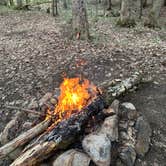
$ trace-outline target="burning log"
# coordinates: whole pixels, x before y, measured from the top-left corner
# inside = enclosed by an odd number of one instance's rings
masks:
[[[26,166],[34,165],[48,157],[48,155],[52,152],[59,149],[63,149],[74,141],[75,139],[82,130],[85,125],[89,119],[99,113],[104,107],[104,102],[102,98],[98,97],[97,99],[88,106],[82,110],[77,114],[73,114],[69,119],[61,121],[50,133],[43,136],[40,140],[37,145],[34,145],[31,149],[27,150],[24,154],[14,161],[11,166]]]

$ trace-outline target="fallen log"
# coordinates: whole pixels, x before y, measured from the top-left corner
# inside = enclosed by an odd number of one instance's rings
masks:
[[[4,157],[16,149],[16,148],[20,147],[24,145],[35,137],[37,136],[47,129],[50,124],[51,120],[49,118],[47,121],[43,121],[31,129],[27,131],[24,133],[23,133],[11,141],[0,148],[0,159]]]
[[[63,149],[64,148],[73,142],[73,141],[80,133],[82,129],[87,122],[91,117],[96,115],[101,111],[103,110],[104,106],[105,106],[104,101],[110,102],[114,99],[133,87],[138,84],[141,80],[141,73],[134,73],[131,77],[123,81],[112,87],[108,87],[105,92],[104,97],[104,98],[100,96],[93,102],[88,106],[78,113],[77,114],[73,114],[70,118],[62,121],[57,125],[53,128],[53,130],[43,136],[37,144],[36,144],[26,151],[18,158],[10,165],[12,166],[31,166],[35,165],[48,157],[50,154],[59,149]]]
[[[135,86],[139,84],[142,80],[142,71],[138,72],[136,72],[132,74],[129,78],[125,79],[120,82],[117,82],[119,83],[113,85],[113,86],[106,86],[105,84],[104,88],[105,87],[103,91],[104,91],[104,97],[105,101],[108,105],[112,103],[113,100],[121,95],[122,95],[127,92]],[[111,82],[112,84],[112,81],[111,81],[106,84],[110,85]]]

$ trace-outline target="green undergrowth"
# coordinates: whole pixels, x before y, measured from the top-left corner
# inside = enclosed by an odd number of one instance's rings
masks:
[[[13,8],[10,8],[6,6],[0,5],[0,14],[7,13],[13,11]]]

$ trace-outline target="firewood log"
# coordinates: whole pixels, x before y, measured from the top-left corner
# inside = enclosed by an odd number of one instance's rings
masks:
[[[11,141],[6,144],[0,148],[0,159],[4,157],[13,151],[17,148],[24,145],[25,144],[35,137],[39,135],[41,133],[48,128],[49,125],[51,120],[50,119],[46,121],[43,121],[31,129],[27,131],[24,133],[23,133]]]
[[[60,149],[66,148],[68,145],[72,143],[75,138],[79,135],[82,129],[89,119],[99,113],[104,107],[104,100],[106,100],[108,104],[109,103],[114,99],[133,87],[139,83],[140,83],[141,79],[141,73],[134,73],[132,76],[112,87],[108,87],[105,92],[104,97],[104,98],[99,97],[93,102],[83,110],[76,114],[73,114],[69,119],[61,121],[54,129],[45,135],[44,135],[40,141],[25,152],[10,165],[13,166],[31,166],[35,165],[45,159],[52,153],[57,150]]]

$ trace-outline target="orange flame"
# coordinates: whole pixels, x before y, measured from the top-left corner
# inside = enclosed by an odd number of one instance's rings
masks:
[[[57,118],[55,123],[59,123],[58,122],[71,116],[71,114],[78,112],[84,107],[88,105],[94,98],[96,98],[98,90],[96,86],[93,85],[90,81],[86,79],[74,78],[64,78],[64,81],[61,83],[60,88],[61,92],[59,97],[58,98],[58,103],[56,107],[55,108],[53,115],[54,115],[59,118]],[[49,114],[49,109],[48,112]]]

